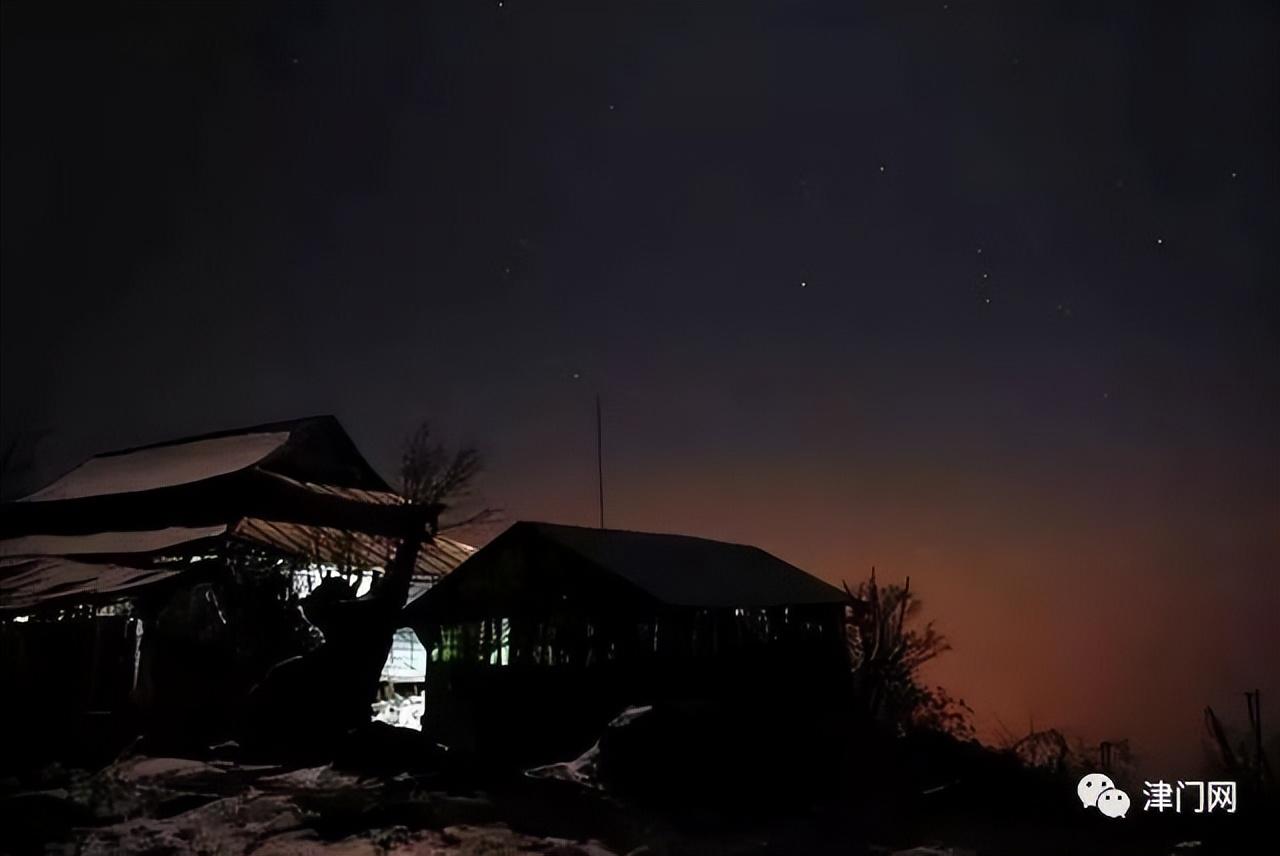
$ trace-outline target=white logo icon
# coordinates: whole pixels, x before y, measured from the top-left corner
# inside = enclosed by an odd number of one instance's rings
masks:
[[[1099,795],[1106,790],[1115,788],[1114,782],[1107,776],[1099,773],[1092,773],[1083,777],[1078,784],[1077,793],[1084,808],[1096,807]]]
[[[1096,806],[1100,813],[1110,818],[1125,817],[1130,806],[1130,799],[1126,793],[1113,787],[1105,790],[1097,797]]]

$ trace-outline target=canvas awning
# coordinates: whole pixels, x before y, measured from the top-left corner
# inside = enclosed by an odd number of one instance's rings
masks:
[[[225,535],[229,528],[224,525],[203,527],[173,527],[157,530],[118,532],[114,531],[72,535],[36,534],[0,539],[0,559],[46,556],[117,556],[133,554],[152,554],[169,550],[188,548],[196,542]]]
[[[170,579],[183,571],[157,568],[140,568],[108,563],[90,563],[62,557],[45,556],[0,561],[0,612],[23,612],[38,607],[47,607],[61,603],[78,603],[99,602],[134,593],[139,589]]]
[[[384,569],[396,550],[396,539],[321,527],[247,517],[233,526],[179,527],[148,531],[101,532],[78,535],[31,535],[0,540],[0,573],[16,582],[0,584],[0,610],[24,610],[79,596],[86,602],[105,594],[125,593],[188,571],[191,565],[150,567],[158,558],[199,555],[203,547],[227,538],[261,547],[307,562],[365,569]],[[475,552],[473,547],[440,535],[420,547],[411,592],[416,597]],[[95,573],[102,578],[94,583]]]

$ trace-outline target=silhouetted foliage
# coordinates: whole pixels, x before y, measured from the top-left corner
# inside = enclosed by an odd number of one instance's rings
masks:
[[[942,687],[925,685],[920,675],[921,667],[952,648],[930,620],[920,627],[911,627],[922,611],[922,601],[910,588],[909,577],[904,585],[879,586],[873,569],[870,578],[851,591],[845,584],[846,591],[854,602],[853,617],[848,626],[848,643],[856,696],[866,715],[902,733],[915,729],[939,731],[964,739],[973,738],[972,709],[961,699],[955,698]]]

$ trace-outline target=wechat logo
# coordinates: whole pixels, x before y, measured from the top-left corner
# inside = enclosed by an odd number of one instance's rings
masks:
[[[1109,777],[1100,773],[1091,773],[1082,777],[1077,786],[1077,794],[1084,808],[1095,808],[1106,817],[1115,818],[1125,817],[1130,807],[1130,797],[1123,791],[1118,789]]]

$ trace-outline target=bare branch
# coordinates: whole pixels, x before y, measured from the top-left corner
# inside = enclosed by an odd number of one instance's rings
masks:
[[[484,508],[461,519],[440,524],[439,531],[444,532],[474,525],[489,523],[501,518],[503,509]]]
[[[401,494],[409,502],[425,505],[444,505],[469,495],[474,480],[482,469],[482,458],[476,449],[469,447],[460,448],[451,454],[432,438],[428,424],[423,422],[405,442],[401,458]]]

